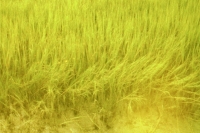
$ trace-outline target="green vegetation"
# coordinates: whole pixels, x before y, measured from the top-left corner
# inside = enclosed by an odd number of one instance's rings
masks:
[[[86,133],[104,132],[115,133],[165,133],[184,133],[196,133],[194,127],[200,120],[200,16],[199,12],[200,0],[78,0],[50,0],[46,1],[38,0],[33,1],[29,0],[0,0],[0,96],[0,132],[29,133],[47,132]],[[187,126],[181,127],[184,120]],[[126,128],[127,124],[130,129]]]

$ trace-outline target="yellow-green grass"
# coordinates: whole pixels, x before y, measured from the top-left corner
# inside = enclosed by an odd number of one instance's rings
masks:
[[[164,132],[173,133],[198,133],[194,123],[198,123],[200,119],[200,15],[199,10],[200,4],[199,0],[78,0],[4,0],[0,0],[0,105],[0,132],[63,132],[80,133],[85,132],[136,133],[160,133]]]

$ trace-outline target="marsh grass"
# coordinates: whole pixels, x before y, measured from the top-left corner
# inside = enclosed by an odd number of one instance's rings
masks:
[[[139,124],[136,129],[143,129],[136,132],[155,132],[159,125],[167,125],[166,118],[178,118],[175,120],[180,122],[182,118],[194,121],[199,121],[200,113],[200,17],[198,8],[200,4],[198,0],[175,0],[171,1],[143,0],[133,0],[135,1],[121,0],[112,1],[100,0],[92,1],[90,0],[64,1],[51,0],[47,1],[11,0],[1,0],[0,15],[1,19],[0,24],[1,29],[0,38],[0,107],[1,113],[0,130],[3,132],[11,131],[22,132],[44,132],[50,130],[55,131],[53,126],[51,130],[47,125],[54,125],[57,132],[77,132],[92,130],[102,132],[106,132],[109,128],[113,132],[117,132],[120,130],[113,130],[115,118],[117,119],[119,115],[128,120],[127,116],[144,116],[152,113],[152,117],[157,124],[145,127]],[[69,126],[66,131],[57,129],[65,126]],[[84,125],[79,121],[90,121],[90,123]],[[176,132],[181,132],[180,127],[178,126],[173,128],[179,128]],[[188,132],[194,132],[191,127]],[[76,123],[69,127],[70,123]],[[119,132],[129,132],[124,130]],[[133,123],[130,119],[129,124]],[[86,130],[85,127],[90,128]]]

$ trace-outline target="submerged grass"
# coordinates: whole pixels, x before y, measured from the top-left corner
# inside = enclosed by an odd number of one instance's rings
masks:
[[[1,19],[0,24],[0,105],[1,114],[0,129],[3,132],[13,131],[20,132],[43,132],[50,130],[47,125],[56,125],[55,132],[86,132],[93,131],[106,132],[110,128],[111,132],[130,132],[127,130],[114,130],[114,122],[118,115],[125,116],[130,116],[134,115],[138,116],[138,112],[142,112],[143,116],[155,109],[157,113],[156,124],[147,128],[141,124],[136,128],[135,132],[155,132],[159,124],[166,125],[164,117],[171,116],[177,118],[190,120],[195,121],[200,121],[200,17],[198,8],[200,4],[199,0],[165,0],[135,0],[131,1],[125,0],[98,0],[94,1],[88,0],[71,1],[57,0],[42,1],[18,0],[1,0],[0,15]],[[64,127],[72,122],[79,126],[75,128],[69,127],[64,131],[58,130],[59,126]],[[91,121],[93,128],[86,130],[87,126],[80,123],[81,119],[83,121]],[[179,129],[173,132],[181,132],[181,127],[177,126]],[[194,132],[192,127],[189,132]]]

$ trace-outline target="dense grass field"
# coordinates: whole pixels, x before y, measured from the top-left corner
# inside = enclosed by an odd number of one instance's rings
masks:
[[[200,133],[200,128],[200,93],[200,0],[0,0],[0,133]]]

